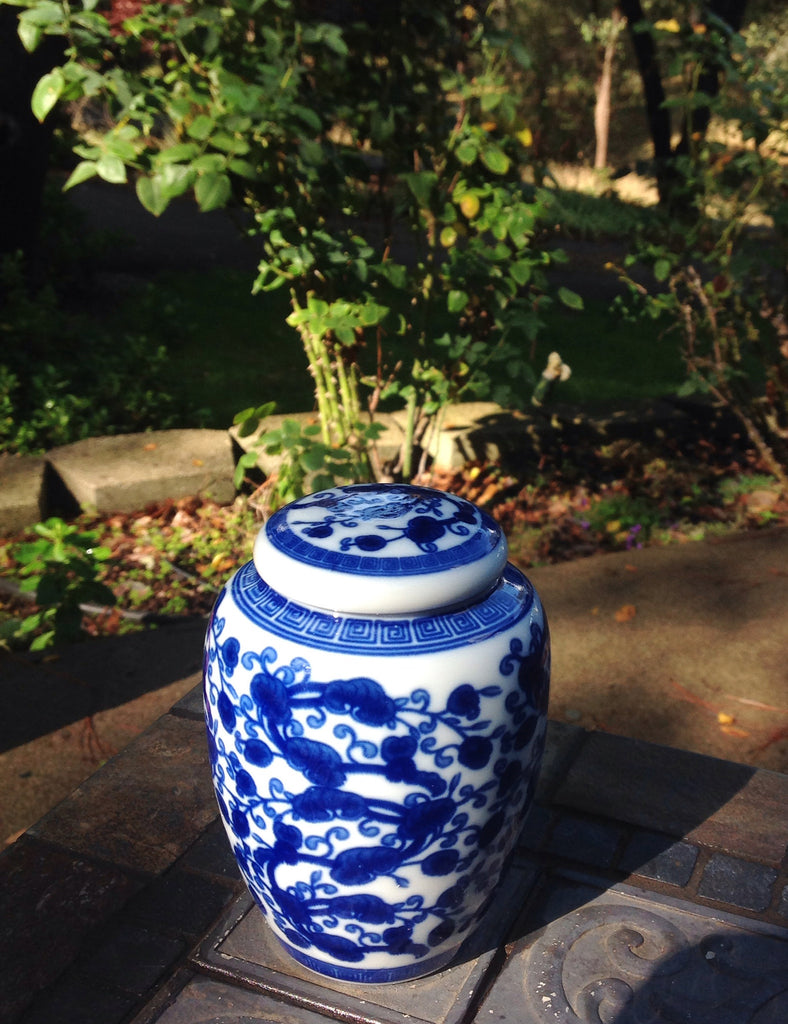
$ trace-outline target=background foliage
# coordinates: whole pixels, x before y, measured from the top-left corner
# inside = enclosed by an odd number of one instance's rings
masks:
[[[58,56],[32,91],[32,109],[73,151],[67,187],[93,179],[133,187],[142,205],[155,215],[190,194],[200,209],[238,208],[261,250],[255,290],[284,292],[283,337],[300,338],[321,431],[264,437],[263,445],[292,453],[293,470],[279,497],[301,487],[315,470],[361,478],[413,475],[448,402],[486,396],[512,407],[526,403],[538,380],[556,297],[572,311],[582,305],[572,292],[551,287],[551,269],[562,257],[554,242],[572,232],[626,238],[625,272],[646,265],[652,275],[630,280],[644,301],[637,315],[656,322],[655,343],[682,355],[688,371],[687,385],[734,409],[768,465],[784,482],[786,415],[785,318],[785,12],[778,3],[711,0],[704,5],[665,0],[613,3],[436,3],[425,10],[409,0],[369,11],[348,3],[317,5],[301,0],[240,0],[229,6],[198,0],[187,5],[3,0],[19,10],[19,35],[25,50]],[[205,418],[163,389],[167,351],[142,331],[129,331],[123,341],[93,337],[95,371],[81,374],[63,355],[90,334],[84,323],[57,316],[74,289],[61,277],[59,290],[30,288],[18,260],[4,269],[4,330],[15,342],[0,374],[0,429],[7,450],[33,450],[84,435]],[[568,161],[595,166],[596,210],[571,211],[559,181]],[[405,409],[402,451],[388,467],[376,457],[374,414],[381,407]],[[626,228],[613,191],[635,171],[660,188],[657,208],[639,208]],[[256,431],[273,398],[262,381],[259,396],[235,418],[242,434]],[[658,338],[667,324],[682,336],[677,349]],[[749,258],[752,225],[762,226],[756,260]],[[651,79],[643,74],[642,53],[653,54]]]

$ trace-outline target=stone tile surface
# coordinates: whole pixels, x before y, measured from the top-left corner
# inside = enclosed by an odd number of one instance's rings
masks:
[[[668,1024],[783,1024],[788,1018],[788,930],[765,928],[748,919],[706,913],[685,901],[663,899],[631,887],[617,886],[605,891],[558,878],[525,923],[522,938],[515,942],[506,963],[475,1017],[476,1024],[487,1022],[522,1024],[571,1021],[575,1024]]]
[[[648,832],[638,832],[629,841],[620,860],[620,866],[625,871],[672,885],[683,887],[689,882],[698,859],[698,847],[686,842],[666,842],[664,835]]]
[[[186,943],[181,939],[159,934],[151,930],[124,923],[110,928],[97,936],[94,944],[76,966],[76,970],[79,975],[110,990],[117,990],[141,997],[162,980],[166,972],[186,951]]]
[[[621,737],[599,733],[588,735],[556,795],[556,802],[590,814],[615,819],[678,838],[686,838],[742,856],[777,865],[783,860],[788,842],[788,776],[675,749],[666,757],[664,748]]]
[[[24,837],[0,855],[0,1024],[15,1020],[42,990],[56,979],[78,955],[91,930],[110,918],[139,888],[139,880],[114,867]]]
[[[310,1008],[284,1003],[263,994],[203,977],[198,977],[188,982],[171,1004],[154,1013],[144,1010],[134,1018],[133,1024],[220,1024],[326,1024],[326,1018]],[[417,1024],[417,1018],[413,1017],[412,1021]]]
[[[22,1024],[120,1024],[135,1007],[138,1000],[136,996],[119,990],[109,990],[94,986],[87,979],[69,975],[34,1003],[23,1019]]]
[[[712,855],[703,873],[698,889],[699,895],[753,911],[765,911],[771,903],[772,888],[777,878],[777,872],[771,867],[747,861],[720,853]]]
[[[241,885],[241,876],[226,832],[220,821],[215,821],[200,837],[179,862],[182,867],[217,877],[221,877]]]
[[[195,941],[212,926],[215,920],[234,895],[232,887],[176,867],[163,875],[132,899],[128,905],[126,912],[130,918],[144,925],[184,936]]]
[[[538,877],[538,871],[530,865],[514,863],[483,920],[466,942],[452,965],[434,975],[399,984],[354,985],[319,977],[303,968],[284,952],[249,897],[244,896],[203,945],[193,963],[266,993],[304,1007],[319,1007],[330,1016],[373,1024],[395,1024],[404,1018],[427,1021],[431,1024],[459,1024],[483,978]]]
[[[561,814],[553,827],[550,837],[545,846],[545,852],[580,861],[584,864],[597,867],[608,867],[612,865],[623,839],[623,830],[608,822],[570,814]]]
[[[135,871],[158,874],[167,869],[218,815],[209,773],[204,730],[202,723],[167,715],[107,764],[31,829],[32,835]]]

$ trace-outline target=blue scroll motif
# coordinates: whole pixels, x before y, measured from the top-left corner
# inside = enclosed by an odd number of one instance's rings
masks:
[[[458,945],[478,916],[516,837],[516,826],[531,801],[544,740],[549,641],[540,626],[532,629],[530,647],[511,639],[496,678],[482,685],[463,681],[439,702],[423,687],[395,699],[372,677],[313,680],[310,663],[300,656],[284,664],[274,647],[245,651],[237,637],[228,634],[221,598],[214,611],[206,644],[205,697],[208,744],[217,799],[241,869],[252,894],[297,956],[309,964],[341,963],[334,975],[352,980],[371,953],[391,956],[393,966],[378,980],[397,980],[451,941]]]

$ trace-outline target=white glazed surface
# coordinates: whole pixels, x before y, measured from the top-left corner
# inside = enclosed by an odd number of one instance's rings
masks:
[[[403,980],[435,969],[451,956],[475,922],[513,845],[531,800],[543,749],[549,669],[549,639],[542,609],[529,583],[513,568],[488,599],[448,615],[377,618],[330,616],[288,601],[260,577],[251,562],[230,581],[216,605],[206,640],[205,703],[214,782],[225,825],[246,882],[282,943],[306,966],[336,978],[362,982]]]

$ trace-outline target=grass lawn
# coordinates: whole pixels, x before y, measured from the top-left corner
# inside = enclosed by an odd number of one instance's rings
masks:
[[[131,322],[149,337],[152,345],[165,345],[169,357],[161,388],[168,393],[188,392],[190,406],[201,411],[201,425],[219,429],[229,426],[238,411],[275,399],[279,413],[305,411],[314,407],[311,381],[298,335],[284,321],[290,310],[285,291],[252,295],[250,279],[240,271],[219,270],[209,273],[170,274],[147,286],[143,296],[133,295],[111,316],[110,329]],[[591,298],[581,313],[556,304],[547,314],[545,328],[533,351],[534,370],[539,375],[550,351],[556,349],[572,368],[572,378],[560,388],[560,400],[589,410],[613,406],[636,399],[655,398],[673,392],[683,381],[683,369],[675,341],[653,323],[630,324],[606,302]]]

